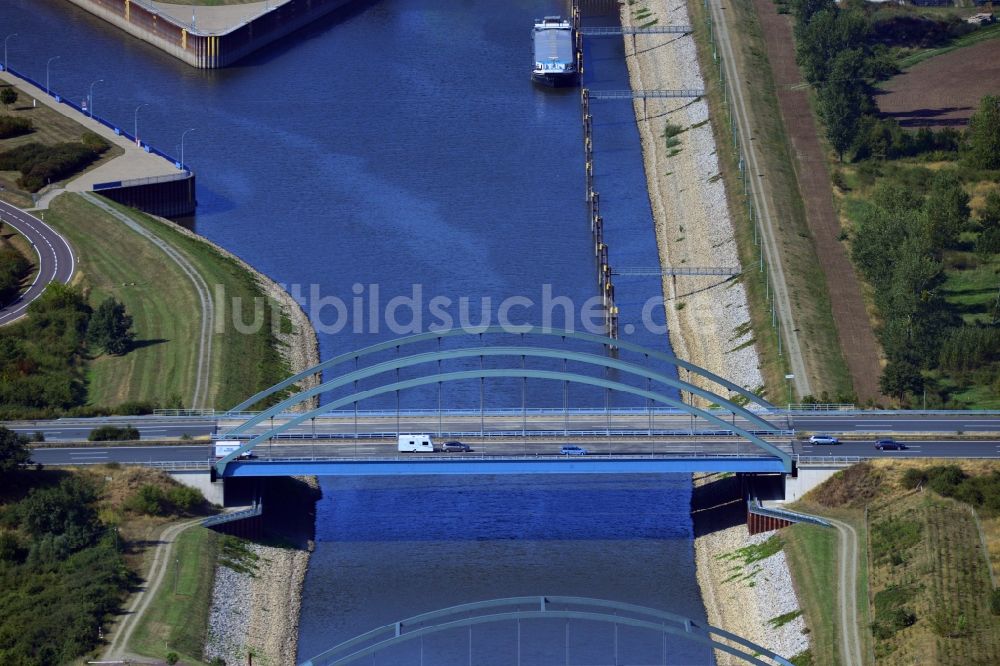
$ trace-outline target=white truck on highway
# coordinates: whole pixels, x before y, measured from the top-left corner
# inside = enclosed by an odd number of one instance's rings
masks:
[[[243,444],[245,443],[239,440],[216,440],[214,444],[215,458],[218,460],[238,450]],[[253,456],[247,451],[239,456],[240,459],[248,459]]]
[[[434,452],[434,447],[432,439],[430,435],[422,434],[400,434],[398,437],[398,452]]]

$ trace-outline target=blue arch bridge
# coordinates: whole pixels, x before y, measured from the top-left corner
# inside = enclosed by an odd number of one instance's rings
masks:
[[[791,666],[790,660],[729,632],[672,613],[621,602],[566,596],[540,596],[499,599],[465,604],[431,612],[380,627],[339,644],[305,661],[300,666],[326,666],[354,664],[470,664],[660,664],[690,663],[690,653],[676,647],[681,642],[718,650],[746,663],[761,666]]]
[[[791,430],[769,403],[755,392],[665,352],[590,333],[523,326],[518,328],[490,327],[429,332],[387,341],[333,357],[248,398],[220,417],[216,439],[239,444],[213,463],[213,476],[224,478],[308,475],[515,474],[706,472],[791,473]],[[460,439],[473,450],[458,452],[399,453],[397,435],[426,432],[441,442]],[[437,404],[436,409],[401,409],[401,403],[412,396]],[[561,455],[561,445],[575,444],[586,452],[581,455]],[[368,410],[367,404],[395,401],[395,409]],[[544,407],[529,406],[529,394],[549,403]],[[245,411],[258,404],[271,404],[260,412]],[[502,399],[504,408],[486,408]]]

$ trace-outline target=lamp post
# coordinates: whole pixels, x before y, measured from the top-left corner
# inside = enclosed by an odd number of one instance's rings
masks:
[[[49,58],[46,64],[46,93],[51,95],[50,86],[50,66],[51,62],[62,57],[57,55]]]
[[[139,110],[145,106],[150,105],[147,103],[142,103],[136,107],[134,114],[134,135],[137,145],[141,146],[141,142],[139,138],[138,127],[138,114]]]
[[[790,380],[794,379],[795,375],[793,374],[786,374],[785,376],[788,393],[788,404],[791,405],[792,396]]]
[[[182,133],[181,140],[181,145],[180,158],[181,168],[184,169],[186,168],[186,164],[184,160],[184,142],[186,134],[193,131],[196,131],[197,128],[191,128],[186,130]]]
[[[13,33],[6,36],[4,42],[4,58],[3,63],[4,71],[7,71],[8,69],[7,44],[9,39],[13,37],[17,37],[18,35],[17,33]]]
[[[88,109],[90,117],[93,118],[93,108],[94,104],[93,99],[93,93],[94,85],[105,80],[101,79],[96,81],[95,81],[90,84],[90,90],[88,98]]]

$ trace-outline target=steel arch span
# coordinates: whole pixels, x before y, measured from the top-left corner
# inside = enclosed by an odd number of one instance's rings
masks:
[[[359,392],[337,399],[313,410],[299,414],[283,423],[255,437],[239,448],[216,462],[216,472],[224,477],[226,465],[263,442],[315,416],[369,398],[402,390],[431,384],[474,379],[497,378],[525,378],[546,379],[591,385],[632,394],[677,408],[716,424],[743,437],[748,441],[781,461],[786,471],[791,471],[791,459],[790,455],[751,432],[729,423],[718,416],[687,404],[660,393],[639,389],[633,386],[585,375],[544,370],[512,369],[487,369],[483,370],[460,371],[435,374],[398,382]],[[355,379],[348,377],[342,382],[351,383]]]
[[[570,622],[575,620],[614,626],[616,657],[618,628],[627,627],[660,634],[662,664],[668,664],[668,638],[675,637],[725,652],[749,664],[760,666],[791,666],[791,662],[776,653],[727,631],[671,613],[628,603],[578,597],[552,596],[499,599],[470,603],[430,612],[377,628],[340,644],[304,662],[299,666],[330,666],[357,663],[366,658],[374,660],[379,653],[417,641],[441,632],[462,630],[468,633],[469,657],[472,664],[473,628],[507,623],[516,625],[520,637],[520,622],[563,620],[567,637],[565,643],[566,663],[570,663]]]
[[[648,359],[661,361],[702,377],[768,410],[774,409],[773,405],[752,391],[689,362],[661,351],[647,348],[637,344],[596,334],[526,325],[513,327],[497,326],[459,328],[421,333],[375,344],[352,352],[344,353],[322,362],[292,376],[258,393],[230,409],[230,413],[240,412],[249,408],[258,402],[311,376],[326,370],[379,352],[406,347],[420,343],[459,337],[481,337],[485,335],[511,335],[553,337],[601,345],[606,349],[618,349],[641,354]]]
[[[353,392],[314,409],[301,413],[251,439],[237,450],[216,462],[217,473],[224,474],[226,465],[265,441],[307,420],[336,409],[378,396],[416,387],[467,380],[493,378],[545,379],[596,387],[645,398],[650,403],[664,404],[715,424],[742,437],[768,454],[779,459],[787,470],[791,471],[791,458],[787,453],[748,430],[729,423],[718,416],[653,388],[653,383],[687,391],[742,417],[764,432],[775,432],[777,428],[757,414],[723,396],[639,364],[608,356],[575,351],[523,346],[485,346],[412,353],[351,371],[293,395],[258,413],[224,434],[227,439],[244,435],[253,427],[323,393],[352,386]],[[503,357],[520,360],[520,368],[486,369],[442,372],[442,362],[476,358]],[[398,381],[399,369],[436,363],[436,370],[405,381]],[[563,371],[525,368],[526,358],[563,361]],[[387,374],[396,372],[396,381],[365,390],[358,390],[358,382]],[[609,370],[646,381],[645,389],[627,383],[606,379]],[[566,369],[568,361],[605,370],[605,378]],[[610,346],[615,340],[590,335],[588,341]],[[674,357],[632,345],[648,356],[656,354],[670,359]],[[272,387],[276,390],[287,387],[301,373]],[[383,350],[404,346],[387,343],[367,348]],[[374,352],[363,350],[340,358],[357,358]],[[443,334],[429,334],[433,337],[412,336],[402,340],[409,345],[415,337],[427,340]],[[257,395],[274,393],[270,389]]]

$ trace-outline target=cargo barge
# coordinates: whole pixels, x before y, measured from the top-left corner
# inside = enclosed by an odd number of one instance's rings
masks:
[[[534,64],[531,77],[534,82],[553,87],[574,86],[579,83],[579,76],[574,45],[574,29],[570,22],[559,17],[549,16],[535,22],[533,30]]]

